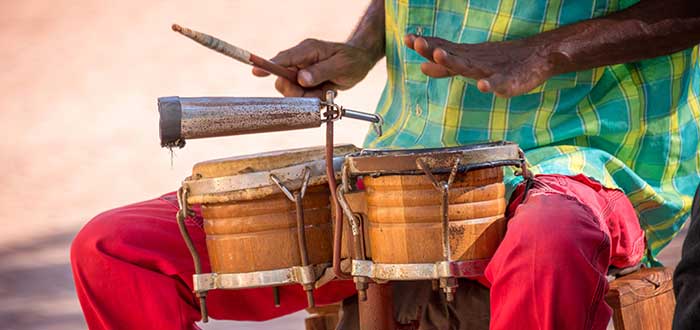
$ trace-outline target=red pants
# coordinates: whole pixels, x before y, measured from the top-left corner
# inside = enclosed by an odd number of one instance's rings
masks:
[[[612,313],[602,298],[607,290],[606,272],[609,266],[625,267],[638,263],[644,251],[644,239],[634,209],[622,192],[606,189],[583,176],[571,177],[548,175],[538,177],[521,205],[522,186],[517,190],[509,209],[511,216],[505,238],[486,270],[486,278],[491,288],[491,329],[601,329],[605,329]],[[173,193],[159,198],[112,210],[99,215],[87,224],[75,238],[70,253],[77,293],[90,329],[193,329],[193,323],[200,318],[198,303],[192,293],[193,262],[180,234],[175,219],[177,204]],[[219,290],[210,291],[208,296],[209,314],[216,319],[247,320],[266,320],[301,310],[306,306],[306,297],[300,286],[281,287],[281,307],[275,309],[270,288],[229,291]],[[354,294],[354,284],[350,281],[336,281],[315,291],[316,303],[325,304],[339,301]],[[201,218],[187,219],[188,229],[202,256],[205,271],[209,271]]]

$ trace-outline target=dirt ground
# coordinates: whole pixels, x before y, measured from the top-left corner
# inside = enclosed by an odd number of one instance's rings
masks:
[[[367,1],[307,0],[291,2],[230,0],[192,1],[25,0],[0,2],[0,126],[4,135],[0,142],[0,156],[4,172],[0,186],[0,321],[3,329],[28,329],[57,330],[86,328],[72,287],[67,248],[78,229],[94,215],[106,209],[156,196],[175,189],[196,162],[227,156],[322,144],[323,132],[319,129],[194,141],[176,153],[172,167],[169,153],[159,147],[156,99],[162,96],[275,96],[272,78],[260,79],[251,76],[247,67],[196,45],[170,31],[170,24],[177,23],[215,35],[267,57],[308,37],[341,41],[349,34]],[[383,63],[380,63],[361,85],[340,95],[339,103],[355,109],[373,110],[384,83]],[[303,312],[267,323],[212,322],[204,329],[302,329]],[[338,125],[338,141],[360,144],[367,127],[361,123],[346,120]],[[679,258],[680,239],[663,256],[672,265]]]

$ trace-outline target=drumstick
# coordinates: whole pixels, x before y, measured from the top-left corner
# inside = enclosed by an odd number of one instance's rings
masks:
[[[267,60],[249,52],[210,35],[189,29],[176,24],[172,24],[172,29],[206,47],[237,60],[243,63],[255,66],[268,72],[296,83],[297,79],[297,75],[296,71],[291,70]]]

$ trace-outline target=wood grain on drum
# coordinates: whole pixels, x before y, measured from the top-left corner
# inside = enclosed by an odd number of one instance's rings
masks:
[[[203,205],[202,212],[209,256],[213,273],[238,273],[278,269],[301,265],[296,229],[296,220],[295,205],[287,197],[280,193],[261,199],[255,200]],[[332,241],[329,204],[329,192],[327,186],[315,186],[308,189],[303,201],[306,238],[310,264],[330,263],[332,254]]]
[[[365,177],[364,182],[366,187],[368,238],[373,261],[377,263],[432,263],[442,260],[440,201],[442,197],[425,175],[388,175],[377,177]],[[449,209],[451,259],[456,261],[490,258],[493,254],[504,236],[506,228],[505,212],[506,206],[503,170],[500,166],[472,171],[465,174],[458,174],[449,191]],[[441,181],[447,177],[437,176]]]

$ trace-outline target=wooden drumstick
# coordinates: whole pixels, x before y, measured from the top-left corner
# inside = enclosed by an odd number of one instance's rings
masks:
[[[243,63],[255,66],[268,72],[296,83],[297,79],[297,72],[286,68],[253,54],[248,51],[235,46],[213,36],[186,28],[174,23],[172,29],[206,47],[237,60]]]

